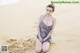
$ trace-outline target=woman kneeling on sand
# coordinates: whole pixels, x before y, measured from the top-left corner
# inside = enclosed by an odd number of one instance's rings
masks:
[[[53,4],[49,4],[46,8],[46,14],[45,15],[41,15],[39,20],[38,31],[36,42],[36,46],[35,50],[38,52],[47,52],[51,43],[51,34],[53,30],[55,23],[56,19],[52,16],[52,14],[54,11],[54,5]]]

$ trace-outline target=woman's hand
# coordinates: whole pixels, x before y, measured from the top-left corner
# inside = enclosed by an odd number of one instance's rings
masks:
[[[39,38],[40,42],[43,42],[43,39],[41,37]]]
[[[44,37],[43,42],[47,40],[47,38],[45,38]]]

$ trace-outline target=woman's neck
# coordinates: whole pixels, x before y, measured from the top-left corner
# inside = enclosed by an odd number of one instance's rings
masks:
[[[53,16],[51,15],[45,14],[46,18],[51,18]]]

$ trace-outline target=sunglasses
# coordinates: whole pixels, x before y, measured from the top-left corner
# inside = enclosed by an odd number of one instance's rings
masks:
[[[47,11],[52,12],[52,10],[48,9],[46,9]]]

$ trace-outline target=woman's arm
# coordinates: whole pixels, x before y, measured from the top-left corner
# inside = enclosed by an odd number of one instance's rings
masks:
[[[39,25],[42,19],[42,15],[41,15],[38,21],[38,25],[37,30],[38,28],[38,35],[40,42],[42,38],[40,35],[40,32]]]
[[[50,37],[54,29],[56,23],[56,19],[54,19],[54,21],[52,29],[49,33],[45,39],[44,37],[44,42],[47,38],[48,40],[49,35]]]

